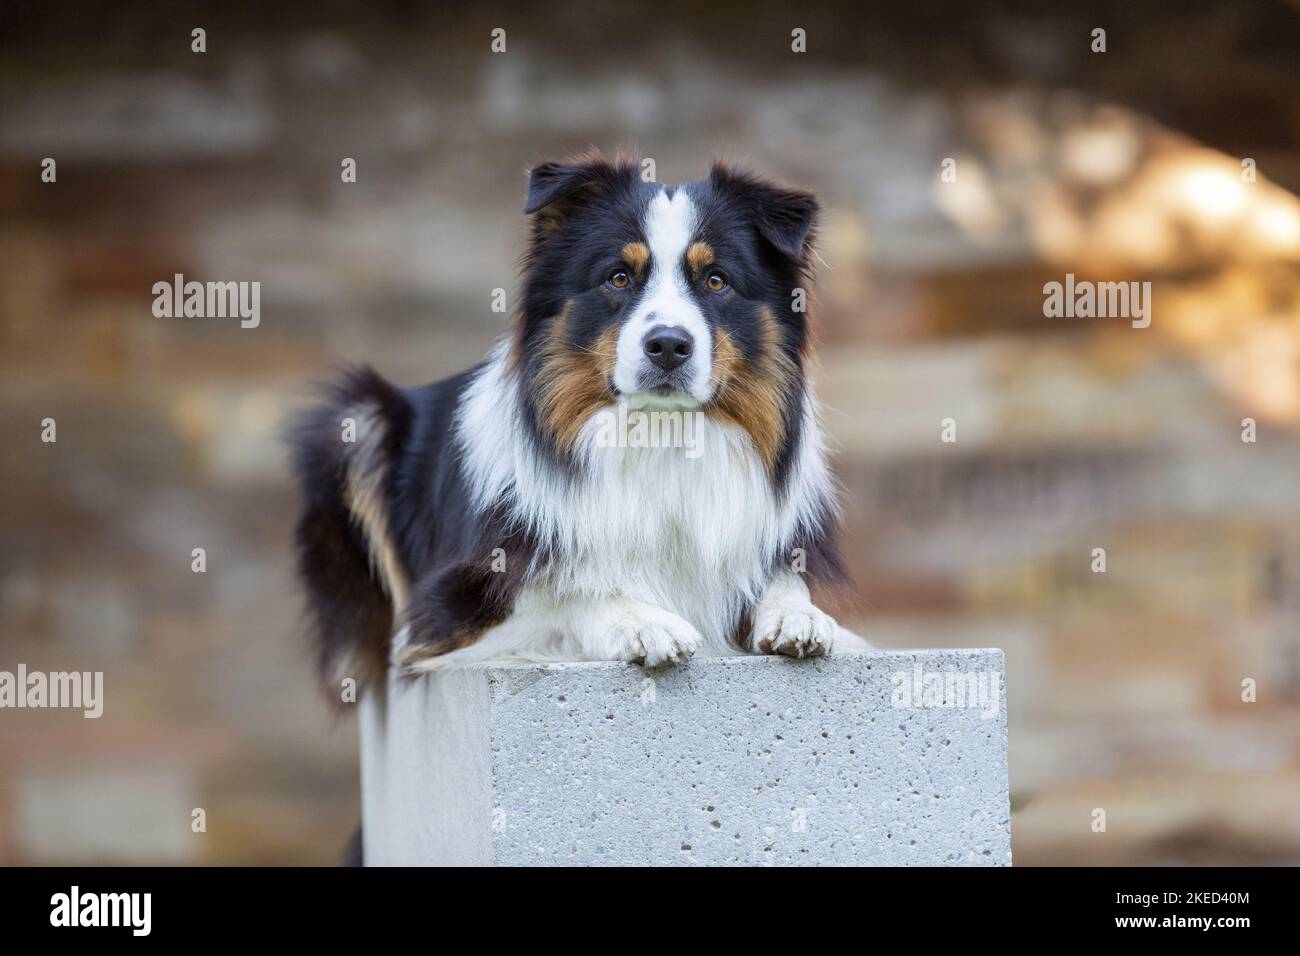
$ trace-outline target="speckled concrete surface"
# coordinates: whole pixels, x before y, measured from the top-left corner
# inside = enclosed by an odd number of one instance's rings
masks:
[[[1010,862],[1005,693],[1001,650],[957,651],[874,651],[803,662],[771,657],[693,659],[684,667],[646,671],[635,665],[591,663],[489,667],[431,676],[391,688],[387,702],[369,701],[362,719],[364,813],[367,864],[629,865],[1004,865]]]

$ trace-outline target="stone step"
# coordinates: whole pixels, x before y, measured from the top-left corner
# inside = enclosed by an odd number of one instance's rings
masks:
[[[1008,865],[1010,845],[1004,664],[1000,649],[851,652],[806,662],[774,657],[695,658],[682,667],[651,670],[616,662],[482,666],[395,682],[363,701],[361,730],[365,856],[368,865]]]

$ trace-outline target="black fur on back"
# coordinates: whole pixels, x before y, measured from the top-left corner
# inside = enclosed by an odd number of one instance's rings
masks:
[[[392,599],[370,555],[377,543],[393,548],[409,588],[410,647],[419,654],[440,654],[470,642],[483,630],[506,618],[532,561],[533,548],[526,535],[495,513],[475,516],[464,480],[453,432],[455,411],[473,370],[432,385],[399,390],[366,367],[346,371],[338,383],[326,389],[323,403],[300,416],[288,433],[293,465],[303,497],[295,533],[298,572],[305,586],[321,675],[327,683],[349,675],[366,684],[384,673],[395,623]],[[379,486],[384,506],[383,527],[374,533],[364,529],[349,502],[349,470],[363,445],[342,440],[345,417],[383,429],[376,460],[364,462],[364,469],[381,469]],[[375,534],[384,535],[384,542],[369,540]]]

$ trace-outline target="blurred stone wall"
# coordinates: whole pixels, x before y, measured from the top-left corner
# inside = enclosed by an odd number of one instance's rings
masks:
[[[0,456],[0,668],[104,670],[107,702],[102,720],[56,711],[0,711],[0,862],[332,863],[357,816],[356,726],[320,701],[302,636],[288,543],[293,497],[276,428],[337,361],[366,361],[401,384],[429,381],[476,362],[509,320],[490,310],[492,288],[516,292],[526,166],[594,145],[653,157],[661,181],[696,179],[719,154],[819,192],[825,205],[817,302],[822,358],[818,378],[844,488],[857,601],[839,613],[882,646],[1000,646],[1007,650],[1017,862],[1300,862],[1300,280],[1300,203],[1282,186],[1300,183],[1295,98],[1267,99],[1286,67],[1266,42],[1287,7],[1186,14],[1174,26],[1111,16],[1107,60],[1089,60],[1088,19],[1038,20],[1009,13],[976,31],[964,14],[866,21],[816,2],[797,15],[725,3],[704,12],[669,3],[660,19],[592,7],[427,8],[401,3],[242,15],[187,5],[115,5],[106,12],[57,3],[0,13]],[[1042,285],[1065,276],[1153,282],[1153,323],[1044,317]],[[189,279],[262,282],[262,322],[153,317],[151,286],[178,273]],[[1243,107],[1188,108],[1209,77],[1236,77]],[[1177,27],[1202,45],[1199,63],[1178,54]],[[790,51],[790,30],[808,29],[808,53]],[[191,28],[207,29],[207,53],[191,52]],[[57,420],[57,443],[39,441],[44,418]],[[57,160],[57,182],[41,182],[42,158]],[[207,833],[191,833],[192,809],[207,811]],[[494,27],[506,29],[506,53],[489,51]],[[357,160],[357,182],[340,181],[343,158]],[[1258,441],[1242,443],[1244,417],[1258,421]],[[1107,810],[1107,832],[1092,832],[1093,809]],[[190,570],[195,547],[206,549],[207,572]],[[1258,681],[1258,701],[1241,701],[1245,678]],[[1244,157],[1257,162],[1256,182],[1240,177]],[[1106,549],[1106,573],[1093,572],[1094,548]],[[940,441],[948,417],[958,441]]]

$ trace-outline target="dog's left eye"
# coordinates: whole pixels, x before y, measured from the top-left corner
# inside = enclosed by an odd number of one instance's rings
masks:
[[[719,272],[715,271],[710,273],[706,279],[706,287],[713,292],[720,292],[725,290],[728,286],[728,282],[725,276]]]
[[[622,270],[616,270],[608,277],[607,282],[610,286],[616,289],[625,289],[630,283],[630,277],[626,271]]]

